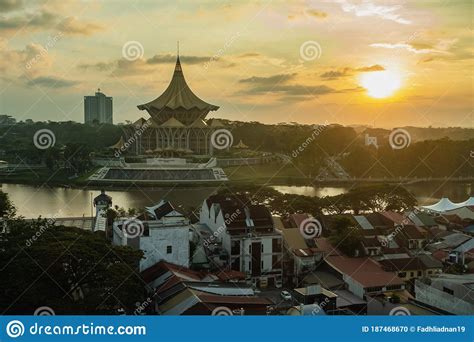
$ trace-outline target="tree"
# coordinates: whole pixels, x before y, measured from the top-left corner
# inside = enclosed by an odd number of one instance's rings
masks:
[[[345,254],[349,256],[356,256],[360,247],[360,243],[362,236],[360,232],[357,228],[351,226],[351,221],[347,218],[343,217],[335,220],[334,227],[335,233],[329,238],[331,243],[337,248]]]
[[[0,190],[0,218],[4,217],[5,218],[13,218],[16,212],[16,209],[10,200],[8,196],[9,195],[5,193]]]
[[[5,314],[32,314],[36,307],[45,306],[53,308],[57,314],[111,314],[118,308],[123,308],[128,312],[133,312],[136,302],[142,302],[144,293],[144,285],[137,270],[138,263],[144,252],[126,247],[111,246],[100,233],[94,233],[75,228],[57,227],[50,221],[43,219],[28,222],[22,219],[9,220],[6,238],[0,240],[0,265],[4,265],[0,279],[0,306]]]

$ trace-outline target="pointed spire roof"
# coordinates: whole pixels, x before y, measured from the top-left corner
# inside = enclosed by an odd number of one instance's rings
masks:
[[[187,84],[181,66],[179,55],[178,54],[173,75],[170,83],[165,91],[159,97],[152,101],[138,106],[140,110],[154,111],[158,110],[159,111],[165,108],[173,110],[178,109],[184,109],[188,110],[195,109],[213,111],[218,109],[220,107],[205,102],[194,94]]]

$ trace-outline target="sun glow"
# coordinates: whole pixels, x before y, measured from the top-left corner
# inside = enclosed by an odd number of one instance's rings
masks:
[[[360,82],[361,86],[367,90],[369,96],[376,98],[385,98],[390,96],[401,87],[401,80],[400,75],[392,71],[385,70],[387,71],[369,72],[362,74],[360,78]]]

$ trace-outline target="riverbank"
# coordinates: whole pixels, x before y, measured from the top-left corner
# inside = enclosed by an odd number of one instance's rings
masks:
[[[151,181],[129,182],[125,183],[121,182],[92,181],[88,179],[98,168],[92,170],[76,178],[72,178],[63,172],[58,171],[53,174],[47,169],[24,170],[6,175],[0,173],[0,183],[13,184],[22,184],[34,186],[44,186],[81,189],[103,189],[126,190],[132,188],[160,189],[165,188],[215,188],[223,185],[232,186],[244,186],[248,185],[267,186],[302,186],[325,187],[346,187],[361,186],[365,184],[396,184],[405,185],[431,183],[474,183],[474,177],[468,178],[380,178],[350,178],[346,179],[334,178],[313,178],[304,176],[298,169],[290,165],[261,164],[257,165],[236,166],[222,168],[230,180],[225,182],[204,182],[194,183],[190,182],[182,183],[161,182]]]

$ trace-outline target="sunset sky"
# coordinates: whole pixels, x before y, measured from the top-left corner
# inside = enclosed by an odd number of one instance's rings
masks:
[[[83,95],[92,95],[99,88],[114,99],[114,122],[134,121],[140,117],[148,118],[147,113],[139,111],[135,106],[149,101],[161,94],[168,84],[174,67],[178,39],[184,74],[190,87],[202,99],[221,108],[211,116],[227,119],[271,123],[281,122],[358,124],[390,128],[404,125],[441,127],[452,126],[473,127],[473,6],[471,0],[367,1],[345,0],[323,1],[214,1],[156,1],[110,0],[101,2],[60,0],[42,1],[0,0],[0,114],[12,115],[18,120],[72,120],[83,122]],[[143,55],[129,56],[123,47],[143,47]]]

